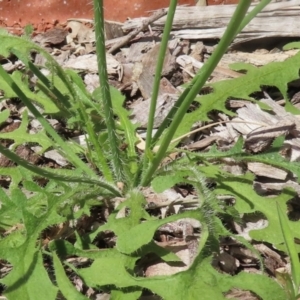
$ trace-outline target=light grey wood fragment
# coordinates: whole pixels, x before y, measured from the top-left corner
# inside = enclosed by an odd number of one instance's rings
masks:
[[[176,37],[184,39],[208,39],[221,38],[230,19],[234,12],[236,5],[223,5],[218,6],[201,6],[187,7],[181,6],[177,7],[172,29],[172,34]],[[238,35],[233,43],[238,43],[262,38],[279,36],[290,37],[299,37],[300,19],[300,0],[294,0],[283,2],[271,3],[255,18],[244,28],[243,32]],[[123,30],[126,31],[133,30],[139,26],[145,18],[137,18],[129,20],[124,23]],[[152,24],[152,30],[158,30],[162,31],[166,21],[166,17],[162,17]],[[254,5],[250,6],[249,11],[253,9]]]

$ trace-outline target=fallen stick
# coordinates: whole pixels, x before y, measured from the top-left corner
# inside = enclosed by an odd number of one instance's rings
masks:
[[[146,19],[142,21],[142,24],[124,37],[118,42],[114,45],[108,50],[108,53],[112,53],[114,52],[126,44],[136,36],[142,31],[146,29],[149,25],[162,17],[167,14],[167,9],[161,9],[154,13],[153,15]]]

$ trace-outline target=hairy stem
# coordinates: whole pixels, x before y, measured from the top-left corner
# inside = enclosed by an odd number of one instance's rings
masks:
[[[108,81],[107,69],[105,44],[104,23],[103,0],[94,0],[94,11],[95,23],[96,45],[97,61],[99,74],[99,78],[102,92],[102,99],[103,103],[104,113],[105,122],[107,127],[109,143],[112,155],[112,165],[115,176],[117,181],[123,182],[123,171],[120,154],[119,145],[116,133],[115,122],[113,112],[111,97]]]

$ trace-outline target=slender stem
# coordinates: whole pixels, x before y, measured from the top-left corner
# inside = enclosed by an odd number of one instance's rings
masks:
[[[277,212],[278,214],[281,231],[283,236],[288,255],[290,256],[291,266],[291,270],[293,282],[294,295],[297,295],[298,293],[300,282],[300,264],[299,259],[298,252],[295,246],[294,240],[294,236],[289,226],[287,217],[283,212],[278,202],[276,202],[277,208]]]
[[[169,112],[161,124],[154,136],[152,140],[152,144],[151,146],[153,147],[160,137],[164,131],[168,126],[168,125],[173,118],[178,109],[182,104],[186,97],[190,91],[191,87],[195,84],[201,71],[200,69],[198,73],[194,78],[193,78],[189,86],[184,91],[175,104]],[[271,2],[271,0],[263,0],[258,4],[257,4],[253,10],[247,14],[248,15],[244,18],[239,27],[236,34],[237,34],[242,31],[245,26],[264,8],[267,4]]]
[[[94,175],[93,178],[72,176],[63,176],[36,166],[23,159],[17,155],[13,152],[1,145],[0,142],[0,153],[4,155],[10,159],[15,162],[20,166],[29,170],[34,173],[47,178],[60,181],[66,182],[85,183],[90,184],[97,185],[108,190],[117,196],[121,195],[117,187],[103,180],[96,180]]]
[[[89,168],[75,153],[70,146],[70,145],[65,142],[56,132],[48,122],[31,102],[24,93],[10,76],[6,72],[0,64],[0,75],[8,84],[27,107],[42,125],[50,136],[51,136],[57,145],[63,150],[65,155],[73,165],[79,168],[87,174],[91,176],[96,176],[92,169]]]
[[[153,148],[155,144],[158,140],[162,134],[168,126],[177,111],[181,106],[183,102],[186,98],[190,91],[192,86],[195,84],[198,78],[198,76],[195,76],[192,80],[189,85],[183,92],[178,99],[162,122],[154,136],[152,140],[152,143],[151,148]]]
[[[253,9],[251,12],[249,12],[242,22],[239,27],[238,32],[241,32],[248,23],[260,12],[272,1],[270,0],[263,0],[257,4]]]
[[[122,182],[123,180],[123,170],[121,162],[120,151],[118,145],[114,118],[112,105],[111,96],[109,88],[107,71],[106,54],[105,44],[104,23],[103,0],[94,0],[94,9],[95,25],[96,45],[97,61],[99,74],[99,78],[102,92],[102,99],[103,103],[104,113],[105,122],[107,127],[109,143],[112,155],[112,165],[117,181]]]
[[[163,67],[166,51],[168,46],[169,36],[171,31],[177,4],[177,0],[171,0],[171,2],[168,11],[167,18],[164,29],[160,48],[159,52],[154,81],[153,89],[151,97],[150,108],[148,118],[147,130],[146,141],[146,150],[151,146],[152,133],[154,122],[154,118],[156,109],[158,93],[159,93],[161,74]]]
[[[101,147],[97,139],[97,137],[91,121],[85,110],[83,103],[79,100],[80,113],[85,123],[86,130],[88,134],[88,137],[91,143],[95,150],[96,154],[96,156],[95,163],[105,179],[110,182],[113,182],[113,179],[111,171],[107,162],[105,158],[103,149],[101,149]]]
[[[200,71],[200,75],[197,79],[195,83],[191,88],[188,94],[182,103],[175,115],[166,133],[163,138],[160,146],[158,151],[156,155],[151,162],[149,167],[143,176],[141,184],[144,186],[149,184],[154,173],[157,168],[164,157],[170,143],[177,129],[180,124],[183,117],[188,109],[190,105],[197,95],[199,91],[203,86],[219,62],[233,39],[236,35],[239,27],[251,3],[251,0],[244,0],[239,2],[239,4],[231,19],[223,36],[215,51]]]
[[[152,134],[154,123],[154,118],[157,104],[157,100],[159,92],[161,75],[163,67],[166,51],[168,46],[169,36],[171,31],[177,4],[177,0],[172,0],[168,9],[167,19],[164,28],[162,39],[158,56],[158,59],[156,67],[153,89],[151,97],[150,108],[148,118],[146,141],[145,149],[146,149],[145,155],[143,157],[143,162],[140,169],[137,173],[140,173],[146,169],[149,160],[149,156],[147,154],[147,150],[151,151],[150,149],[152,142]],[[138,182],[135,180],[136,184]]]
[[[32,62],[28,61],[27,63],[29,68],[38,78],[44,85],[48,90],[48,95],[49,95],[55,104],[60,110],[60,111],[66,115],[70,114],[71,105],[67,100],[66,98],[50,81]],[[43,93],[47,94],[47,90],[45,89],[44,89]],[[43,86],[40,86],[40,89],[43,89]]]

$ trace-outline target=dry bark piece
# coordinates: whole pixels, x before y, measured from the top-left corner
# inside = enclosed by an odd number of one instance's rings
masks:
[[[288,145],[288,158],[291,162],[295,161],[299,161],[300,159],[300,140],[299,138],[295,138],[295,139],[288,140],[284,142],[284,145]]]
[[[241,165],[233,159],[231,158],[226,158],[221,160],[224,162],[225,162],[225,164],[222,168],[224,171],[232,174],[238,176],[243,175],[245,172],[243,166]]]
[[[157,102],[156,110],[154,118],[154,128],[157,128],[161,124],[163,120],[167,115],[171,108],[172,108],[178,97],[175,95],[165,94],[158,97]],[[133,123],[139,123],[141,128],[147,128],[148,121],[148,117],[150,105],[150,100],[152,99],[147,99],[147,100],[136,103],[136,102],[131,105],[129,109],[132,109],[132,115],[131,115]]]
[[[249,105],[249,101],[243,100],[230,100],[228,101],[227,102],[228,106],[231,108],[236,108],[234,109],[245,107],[248,103]]]
[[[283,108],[274,101],[269,99],[264,99],[260,101],[265,103],[271,107],[274,114],[270,114],[261,110],[257,105],[250,103],[246,104],[246,106],[237,110],[238,117],[233,119],[231,124],[226,124],[226,127],[222,126],[215,127],[220,132],[216,135],[227,138],[233,135],[229,133],[229,129],[231,128],[239,132],[245,136],[245,148],[250,151],[256,153],[263,151],[270,145],[275,138],[283,135],[286,136],[293,133],[298,126],[300,130],[300,123],[298,117],[286,112]],[[244,120],[244,123],[240,122]]]
[[[187,72],[193,77],[196,74],[190,74],[190,73],[192,70],[192,68],[198,70],[203,67],[203,63],[197,60],[193,57],[189,55],[181,55],[176,58],[176,63],[177,63],[181,66],[183,70]]]
[[[263,66],[269,63],[274,62],[282,62],[298,53],[299,52],[298,48],[297,50],[292,50],[284,51],[277,53],[262,53],[257,51],[252,53],[246,52],[242,52],[238,51],[233,53],[226,53],[222,58],[219,64],[219,66],[229,67],[227,66],[234,63],[239,63],[241,62],[250,64],[256,66]]]
[[[170,207],[183,209],[181,208],[191,208],[191,209],[199,207],[199,199],[198,199],[192,195],[188,195],[184,197],[179,193],[172,189],[168,189],[161,193],[156,193],[150,188],[143,188],[142,191],[148,204],[147,205],[147,209],[155,209],[159,208],[162,214],[161,218],[165,218],[166,214]],[[195,228],[199,228],[200,224],[197,220],[186,218],[181,220],[189,223]]]
[[[66,37],[68,33],[64,30],[59,28],[54,28],[47,31],[47,32],[36,35],[32,40],[40,44],[43,46],[50,44],[51,45],[55,45],[60,44],[65,41]]]
[[[160,94],[177,94],[178,92],[178,91],[170,82],[167,78],[163,77],[160,81]]]
[[[299,115],[294,115],[286,111],[285,108],[280,105],[279,104],[278,102],[271,99],[272,98],[268,98],[266,99],[262,99],[261,102],[266,104],[271,108],[272,112],[273,113],[274,113],[279,121],[282,120],[286,120],[287,122],[294,123],[296,127],[297,130],[300,130],[300,119]]]
[[[156,44],[153,48],[144,55],[140,64],[139,65],[139,72],[135,73],[137,74],[139,73],[138,77],[136,80],[138,86],[145,100],[146,99],[151,97],[154,81],[155,70],[157,62],[159,50],[160,48],[160,44]],[[176,65],[175,61],[175,57],[171,54],[169,50],[167,50],[164,60],[163,68],[161,76],[165,76],[171,73],[175,70]]]
[[[73,57],[63,64],[63,68],[68,68],[76,70],[84,71],[92,73],[97,73],[98,71],[97,59],[96,54],[85,54],[87,55],[82,55],[77,57]],[[108,54],[106,56],[107,63],[107,67],[108,75],[113,76],[118,75],[119,79],[123,78],[122,77],[122,66],[112,55]]]
[[[105,34],[106,40],[108,40],[116,38],[120,38],[124,36],[124,33],[122,29],[123,23],[114,21],[107,21],[106,19],[104,23],[105,27]]]
[[[126,89],[132,86],[132,77],[133,73],[134,65],[133,63],[127,63],[123,64],[123,73],[122,82],[122,86],[121,90]]]
[[[219,139],[217,136],[211,136],[204,138],[200,140],[190,144],[186,146],[187,149],[192,150],[196,150],[205,148],[209,146],[215,142],[215,141]]]
[[[148,277],[158,275],[166,275],[175,274],[182,271],[186,270],[193,262],[196,255],[198,251],[198,243],[196,238],[194,235],[194,228],[200,228],[200,223],[196,220],[188,218],[184,218],[175,222],[168,223],[160,227],[158,231],[168,233],[178,238],[169,240],[167,239],[162,242],[155,242],[160,246],[169,250],[173,252],[182,260],[183,264],[180,266],[172,266],[164,262],[158,262],[146,268],[145,275]],[[181,238],[183,240],[177,240]]]
[[[249,134],[246,136],[245,147],[248,151],[249,150],[254,153],[258,153],[261,152],[270,146],[270,145],[275,138],[281,136],[285,136],[294,128],[294,124],[289,122],[289,121],[282,120],[282,121],[278,123],[278,126],[269,126],[262,129],[258,128],[259,129],[254,130]]]
[[[38,164],[40,162],[41,158],[38,154],[34,153],[28,146],[20,145],[19,145],[14,152],[20,157],[30,163],[36,165],[34,164]],[[6,157],[1,154],[0,155],[0,167],[9,167],[15,165],[15,163],[10,160]]]
[[[46,151],[43,153],[43,157],[50,159],[56,163],[57,165],[66,167],[65,166],[69,165],[69,162],[56,150],[48,150],[50,151]],[[31,151],[32,150],[36,153],[40,152],[42,149],[42,147],[38,146],[33,146],[35,147],[31,147]]]
[[[195,73],[205,64],[188,55],[181,55],[176,58],[176,62],[182,67],[184,71],[189,72],[190,67],[192,67],[195,69]],[[218,75],[222,75],[221,79],[232,78],[237,78],[243,76],[243,74],[236,72],[225,67],[217,66],[213,72],[214,76]],[[192,77],[196,74],[192,74],[189,73]]]
[[[148,267],[145,271],[145,276],[148,277],[158,276],[165,275],[171,275],[187,270],[192,263],[190,260],[190,254],[187,245],[181,246],[182,245],[178,246],[174,245],[176,246],[172,246],[164,247],[167,249],[175,253],[182,261],[182,266],[171,266],[171,265],[164,262],[159,262],[152,265]]]
[[[153,42],[151,41],[144,41],[142,42],[137,42],[132,44],[126,52],[125,54],[127,58],[127,62],[141,62],[144,54],[146,53],[153,48]],[[123,48],[122,51],[123,52],[124,52]]]
[[[193,45],[191,47],[192,50],[190,56],[197,60],[198,61],[203,61],[204,58],[205,46],[203,43],[198,41]]]
[[[256,162],[251,162],[247,164],[249,170],[257,176],[261,176],[271,178],[280,180],[284,180],[287,178],[288,172],[285,171],[281,169],[274,167],[270,165],[265,164]]]
[[[175,235],[176,236],[181,236],[185,239],[189,236],[193,236],[194,234],[194,228],[197,229],[201,228],[201,225],[199,221],[191,218],[183,218],[183,219],[163,225],[159,228],[159,231],[164,232],[171,233]]]
[[[2,133],[6,133],[11,132],[19,128],[21,124],[21,122],[17,120],[15,121],[14,121],[10,118],[8,118],[5,123],[1,124],[0,128],[1,128],[0,132]],[[0,140],[2,141],[1,142],[2,146],[9,147],[13,142],[13,140],[4,138]],[[4,157],[0,160],[6,159],[6,157]],[[9,109],[9,107],[6,108]]]
[[[294,105],[299,103],[300,101],[300,92],[298,92],[294,94],[291,100],[291,103],[294,104]]]
[[[262,244],[255,244],[254,246],[264,257],[264,264],[266,267],[273,275],[274,277],[276,269],[285,266],[285,263],[279,254],[270,248],[266,245],[261,243]]]
[[[177,199],[182,199],[182,196],[178,193],[171,189],[165,191],[161,193],[157,193],[150,187],[146,188],[142,188],[142,192],[149,206],[154,204],[156,208],[157,207],[161,207],[164,206],[169,205],[174,201],[179,200]]]
[[[220,269],[225,272],[229,274],[234,274],[239,266],[239,264],[238,260],[228,253],[224,251],[222,251],[218,257],[218,261]]]
[[[181,6],[177,7],[172,28],[172,34],[176,37],[186,39],[195,39],[199,40],[221,38],[230,19],[236,9],[236,5],[193,7],[185,7]],[[234,43],[249,41],[269,37],[281,36],[299,37],[300,18],[298,18],[300,10],[299,4],[299,0],[293,0],[270,4],[251,21],[235,39]],[[124,23],[123,30],[131,30],[140,26],[144,19],[142,18],[128,20]],[[162,30],[166,21],[166,17],[162,17],[153,23],[152,30]],[[249,11],[253,9],[254,5],[250,6]]]
[[[5,62],[7,63],[2,64],[2,66],[6,72],[11,73],[21,67],[25,65],[20,61],[19,60],[15,62],[14,63],[10,61]]]
[[[229,253],[234,257],[238,259],[243,266],[250,266],[257,265],[258,267],[258,259],[257,255],[253,255],[255,254],[249,249],[243,247],[239,244],[234,244],[236,245],[229,245],[228,253]]]
[[[235,289],[232,289],[228,292],[226,294],[226,299],[232,299],[253,300],[259,300],[262,298],[259,298],[251,292],[250,291],[246,291],[234,288]]]
[[[264,195],[277,194],[279,190],[280,191],[281,191],[285,188],[291,187],[292,188],[296,191],[299,196],[300,194],[300,187],[298,183],[294,181],[290,180],[288,180],[285,182],[280,182],[272,180],[266,178],[266,180],[260,180],[260,182],[254,182],[254,188],[260,195]]]

